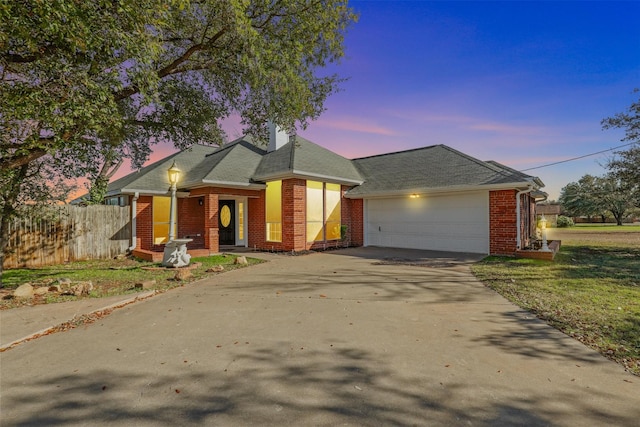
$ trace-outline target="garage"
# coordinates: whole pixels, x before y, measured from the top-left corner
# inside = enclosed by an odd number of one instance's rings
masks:
[[[440,195],[418,195],[390,198],[376,198],[366,199],[364,204],[365,218],[365,246],[374,246],[477,253],[489,254],[489,195],[487,191]]]

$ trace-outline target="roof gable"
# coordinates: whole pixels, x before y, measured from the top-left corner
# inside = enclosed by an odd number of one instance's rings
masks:
[[[295,136],[291,141],[277,150],[265,155],[255,173],[255,180],[265,181],[295,176],[351,184],[360,184],[363,180],[352,161],[299,136]]]

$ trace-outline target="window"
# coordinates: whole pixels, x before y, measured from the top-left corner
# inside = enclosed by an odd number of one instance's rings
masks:
[[[273,242],[282,242],[282,181],[273,181],[268,183],[267,182],[266,195],[266,240]]]
[[[171,197],[153,197],[152,205],[153,215],[153,241],[156,245],[168,242],[169,230]],[[176,220],[174,223],[174,235],[176,234],[177,226],[177,207],[174,205],[174,217]]]
[[[311,242],[315,241],[336,240],[340,239],[341,235],[340,229],[341,223],[341,188],[339,184],[324,183],[315,181],[307,181],[307,198],[306,202],[307,222],[307,241]]]
[[[307,241],[324,241],[323,225],[324,213],[323,207],[324,203],[323,190],[323,182],[307,181],[306,215],[307,223]]]
[[[333,184],[327,183],[325,186],[325,226],[326,240],[337,240],[341,238],[341,188],[339,184]]]

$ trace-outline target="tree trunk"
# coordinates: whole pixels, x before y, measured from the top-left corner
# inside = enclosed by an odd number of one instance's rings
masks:
[[[5,252],[7,248],[9,235],[8,235],[10,219],[7,215],[3,213],[2,218],[0,218],[0,288],[4,288],[3,281],[3,274],[4,268],[3,268],[5,256]]]
[[[2,194],[3,203],[0,218],[0,288],[4,287],[2,279],[4,269],[3,266],[9,237],[8,233],[9,229],[9,225],[15,214],[18,206],[16,206],[23,182],[27,175],[29,164],[24,164],[13,174],[9,173],[7,186],[3,188],[4,194]]]

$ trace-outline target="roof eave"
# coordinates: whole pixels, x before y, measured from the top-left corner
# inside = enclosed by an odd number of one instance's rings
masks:
[[[348,185],[361,185],[364,181],[347,178],[321,174],[297,170],[291,170],[289,171],[255,177],[253,178],[257,181],[262,181],[266,182],[291,178],[298,178],[323,181]]]
[[[202,180],[202,184],[206,184],[198,187],[208,186],[212,186],[229,188],[248,189],[254,189],[258,190],[266,188],[266,184],[247,182],[234,182],[211,180]]]
[[[522,182],[484,185],[466,185],[426,188],[419,188],[396,190],[380,191],[358,194],[350,194],[350,190],[345,193],[345,198],[358,199],[378,198],[393,197],[399,197],[408,196],[413,194],[424,195],[466,192],[483,191],[490,191],[510,189],[523,189],[528,188],[531,184],[530,180]]]

